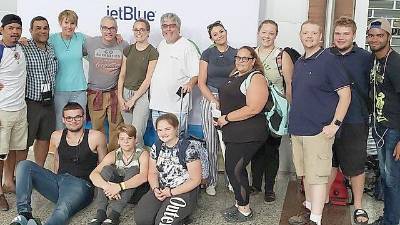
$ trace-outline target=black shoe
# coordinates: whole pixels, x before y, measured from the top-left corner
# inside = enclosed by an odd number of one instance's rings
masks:
[[[250,186],[249,190],[249,194],[252,195],[256,195],[261,192],[261,189],[257,188],[253,186]]]
[[[264,199],[265,202],[273,202],[277,199],[276,198],[275,192],[271,191],[273,192],[265,192]]]
[[[89,225],[101,225],[102,223],[102,221],[101,221],[96,218],[92,219],[88,224]]]
[[[238,213],[238,207],[237,209],[236,205],[234,205],[230,207],[221,211],[221,212],[224,217],[228,214],[233,214]]]
[[[119,221],[112,220],[108,218],[102,222],[101,225],[118,225],[119,223]]]
[[[249,221],[253,219],[253,212],[251,211],[249,215],[245,216],[246,215],[242,214],[238,209],[236,213],[226,214],[224,216],[225,221],[229,223],[240,223]]]

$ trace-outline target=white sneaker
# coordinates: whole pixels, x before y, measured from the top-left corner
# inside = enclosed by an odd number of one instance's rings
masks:
[[[216,194],[215,186],[210,186],[206,188],[206,193],[211,196],[215,196]]]

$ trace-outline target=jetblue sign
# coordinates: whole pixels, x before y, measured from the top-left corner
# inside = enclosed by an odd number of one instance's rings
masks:
[[[151,10],[142,10],[138,9],[135,5],[134,7],[128,6],[121,6],[114,9],[107,5],[106,14],[107,16],[111,16],[119,20],[130,20],[145,19],[149,21],[154,21],[155,16],[156,12]]]

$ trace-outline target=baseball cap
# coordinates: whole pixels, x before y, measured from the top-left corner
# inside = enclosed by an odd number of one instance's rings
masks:
[[[372,20],[368,26],[368,31],[372,28],[376,28],[381,29],[387,32],[391,35],[392,33],[392,29],[390,23],[387,19],[383,18],[379,18],[379,19]]]
[[[22,21],[20,17],[14,14],[8,14],[4,16],[1,20],[1,27],[4,27],[9,24],[14,23],[20,24],[22,27]]]

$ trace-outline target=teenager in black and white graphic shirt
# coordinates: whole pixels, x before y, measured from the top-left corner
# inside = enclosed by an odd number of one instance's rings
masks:
[[[175,224],[173,225],[183,224],[185,219],[192,213],[196,204],[197,194],[201,179],[201,164],[199,156],[195,150],[194,145],[189,144],[185,150],[184,162],[179,158],[182,150],[179,146],[181,142],[178,137],[178,131],[179,123],[177,117],[173,114],[169,113],[161,116],[157,119],[156,124],[157,133],[162,143],[158,150],[154,146],[150,154],[151,156],[149,163],[149,174],[148,178],[151,189],[148,193],[143,196],[135,210],[135,222],[139,225],[162,224]]]

